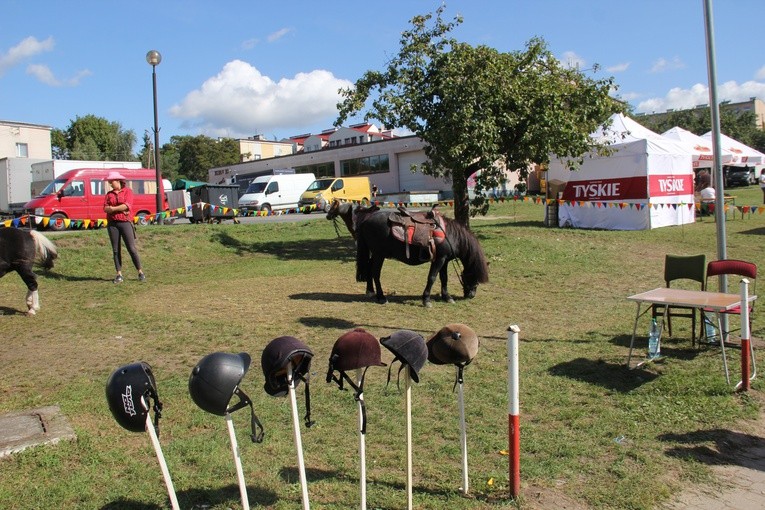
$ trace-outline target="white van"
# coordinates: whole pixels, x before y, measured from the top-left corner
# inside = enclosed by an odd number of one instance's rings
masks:
[[[238,207],[242,214],[246,214],[250,211],[269,211],[297,208],[300,196],[315,179],[314,173],[300,173],[294,174],[266,175],[255,178],[249,185],[244,195],[239,198]]]

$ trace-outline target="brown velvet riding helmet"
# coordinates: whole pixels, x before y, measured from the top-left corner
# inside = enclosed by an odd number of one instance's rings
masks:
[[[347,371],[372,366],[386,366],[381,360],[381,352],[380,345],[375,337],[362,328],[356,328],[345,333],[338,338],[334,345],[330,355],[329,364],[330,372],[337,371]]]
[[[466,365],[470,363],[477,354],[479,345],[478,338],[474,330],[464,324],[457,323],[447,325],[440,330],[427,342],[428,354],[428,361],[435,364],[445,364]]]

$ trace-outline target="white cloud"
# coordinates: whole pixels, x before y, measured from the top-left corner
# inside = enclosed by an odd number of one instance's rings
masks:
[[[765,66],[764,66],[758,70],[755,75],[755,79],[760,80],[765,80]]]
[[[576,69],[574,68],[583,69],[586,63],[584,59],[572,51],[564,52],[561,59],[559,59],[562,65],[567,68]]]
[[[88,69],[80,71],[75,77],[63,80],[57,79],[52,72],[47,66],[38,64],[32,64],[27,67],[26,73],[36,77],[41,82],[50,86],[57,87],[69,86],[70,87],[77,86],[83,78],[92,74]]]
[[[629,62],[625,62],[627,63],[622,63],[611,66],[606,68],[606,71],[610,73],[617,73],[624,72],[629,68],[630,64]]]
[[[706,84],[695,84],[690,89],[672,88],[664,98],[653,98],[640,102],[636,108],[636,112],[643,113],[663,112],[669,109],[685,109],[692,108],[698,105],[709,103],[709,90]],[[750,100],[751,97],[765,97],[765,83],[756,81],[750,81],[740,84],[734,81],[729,81],[717,86],[717,96],[719,101],[741,102]]]
[[[679,57],[675,57],[670,60],[663,58],[659,58],[653,65],[650,70],[651,73],[659,73],[668,71],[672,70],[681,69],[685,68],[685,64],[681,61]]]
[[[260,41],[256,38],[252,38],[244,41],[241,44],[242,49],[249,50],[255,47],[259,42]]]
[[[21,41],[19,44],[9,49],[7,53],[0,53],[0,76],[8,69],[16,65],[22,61],[40,53],[52,50],[55,44],[53,37],[49,37],[42,41],[30,36]]]
[[[294,29],[288,28],[283,28],[273,33],[268,35],[267,39],[269,43],[274,42],[279,39],[280,39],[289,33]]]
[[[341,100],[338,89],[352,87],[352,82],[334,77],[331,73],[325,70],[317,70],[298,74],[291,78],[283,78],[277,82],[259,72],[257,68],[239,59],[226,64],[219,74],[208,79],[199,88],[188,93],[181,103],[173,106],[169,112],[173,116],[184,120],[184,128],[195,128],[209,136],[227,136],[238,137],[283,130],[298,132],[313,124],[326,123],[330,126],[337,114],[336,104]]]

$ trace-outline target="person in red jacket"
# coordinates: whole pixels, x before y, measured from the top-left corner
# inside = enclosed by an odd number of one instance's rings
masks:
[[[132,189],[126,186],[126,178],[117,171],[111,171],[105,179],[112,189],[106,194],[104,205],[104,211],[107,215],[107,229],[113,252],[114,263],[117,274],[113,280],[114,284],[123,282],[122,267],[122,255],[121,242],[123,241],[135,267],[138,271],[138,281],[145,281],[145,277],[136,245],[135,227],[132,218],[133,196]]]

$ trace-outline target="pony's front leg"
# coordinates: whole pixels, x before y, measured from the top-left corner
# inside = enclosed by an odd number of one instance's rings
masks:
[[[368,292],[371,288],[371,282],[373,281],[376,288],[376,300],[378,304],[387,304],[387,299],[384,295],[380,280],[382,268],[385,258],[373,256],[371,266],[370,276],[368,282]]]
[[[26,297],[26,303],[28,307],[27,315],[35,315],[40,308],[39,299],[39,295],[37,290],[31,291],[33,290],[28,290]]]
[[[422,297],[422,302],[424,306],[429,308],[432,306],[431,299],[430,299],[432,287],[435,282],[437,275],[441,274],[441,269],[443,266],[443,261],[440,261],[440,259],[436,259],[431,265],[429,271],[426,286],[423,292]],[[442,296],[443,294],[443,275],[441,275],[442,281]]]
[[[448,291],[448,263],[445,262],[441,268],[439,272],[440,279],[441,285],[441,297],[444,302],[450,303],[454,303],[454,300],[451,296]]]

